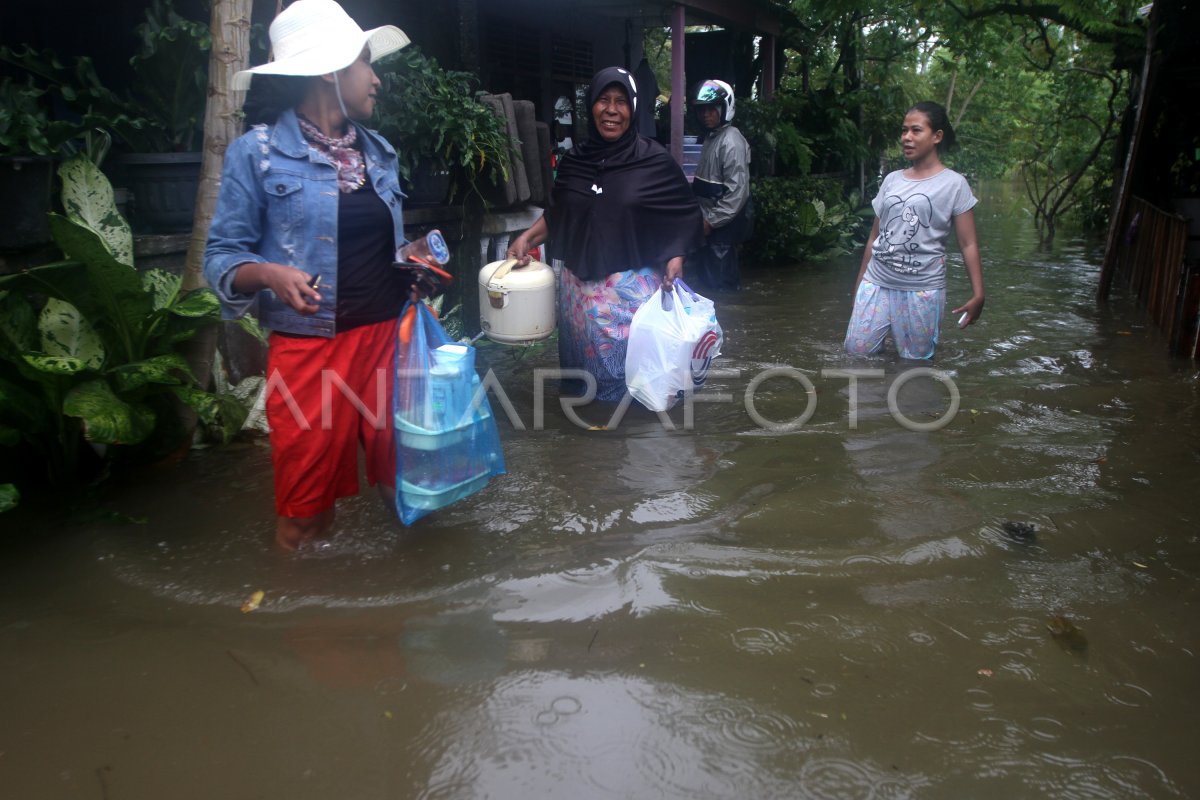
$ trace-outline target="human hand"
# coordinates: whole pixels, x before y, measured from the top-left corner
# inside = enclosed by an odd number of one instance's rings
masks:
[[[985,302],[985,297],[972,297],[968,302],[961,306],[952,310],[952,314],[957,315],[966,313],[966,320],[959,325],[964,328],[974,323],[982,314]]]
[[[673,291],[675,280],[683,277],[683,259],[680,257],[674,257],[667,264],[662,282],[662,289],[664,293],[669,293]]]
[[[419,283],[414,281],[409,287],[409,300],[414,304],[422,301],[428,295],[424,289]]]
[[[404,290],[412,302],[435,297],[444,293],[453,281],[453,276],[444,270],[431,264],[415,263],[399,264],[397,268],[403,272]]]
[[[249,290],[256,291],[263,288],[270,289],[279,300],[301,314],[310,315],[318,311],[322,297],[317,288],[319,284],[319,276],[313,276],[301,269],[283,264],[250,262],[239,266],[234,286],[241,291]]]
[[[522,267],[528,265],[531,261],[531,256],[529,255],[530,245],[529,239],[526,233],[517,237],[511,241],[506,253],[507,258],[518,260],[518,266]]]

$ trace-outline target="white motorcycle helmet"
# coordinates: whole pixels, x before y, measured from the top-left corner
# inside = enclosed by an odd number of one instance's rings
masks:
[[[720,80],[710,79],[702,82],[696,86],[691,95],[691,101],[693,108],[705,105],[716,105],[720,108],[722,124],[730,123],[734,117],[735,107],[735,101],[733,89],[729,84]]]

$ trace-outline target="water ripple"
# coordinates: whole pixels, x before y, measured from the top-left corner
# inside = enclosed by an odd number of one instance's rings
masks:
[[[1110,687],[1104,693],[1105,698],[1114,704],[1134,708],[1144,707],[1153,697],[1150,691],[1138,685],[1127,683],[1118,683]]]
[[[832,757],[823,757],[809,760],[801,771],[801,784],[804,788],[804,797],[814,800],[885,800],[889,798],[905,798],[918,796],[921,790],[929,786],[930,782],[923,777],[898,775],[894,772],[890,773],[864,762]]]
[[[792,648],[792,641],[786,633],[763,628],[743,628],[735,632],[732,636],[735,648],[749,653],[771,655],[787,652]]]

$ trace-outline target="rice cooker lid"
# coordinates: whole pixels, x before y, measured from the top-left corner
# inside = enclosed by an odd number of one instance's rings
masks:
[[[549,265],[536,260],[523,267],[515,266],[515,260],[510,259],[506,261],[494,262],[484,268],[483,282],[490,286],[495,285],[501,288],[513,290],[542,288],[553,285],[554,279],[553,270]],[[508,269],[504,267],[510,262],[514,262]]]

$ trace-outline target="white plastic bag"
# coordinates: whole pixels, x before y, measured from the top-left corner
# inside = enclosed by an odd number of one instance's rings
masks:
[[[669,410],[687,390],[697,390],[704,384],[713,358],[719,355],[723,337],[722,329],[717,321],[713,302],[691,291],[682,281],[676,280],[674,290],[666,294],[660,288],[639,308],[632,318],[625,364],[627,389],[635,399],[652,411]]]

